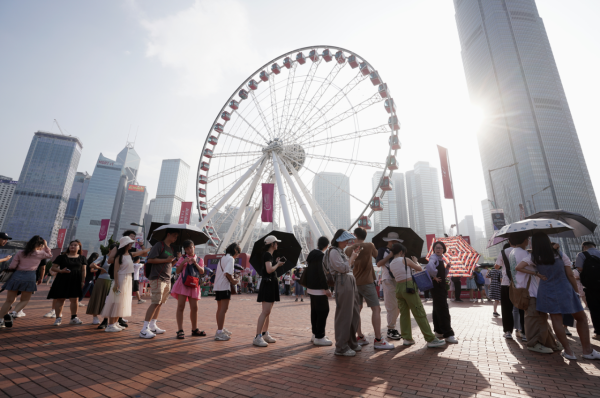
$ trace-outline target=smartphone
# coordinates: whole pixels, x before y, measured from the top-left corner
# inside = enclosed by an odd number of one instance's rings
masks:
[[[287,262],[287,259],[284,257],[280,257],[279,260],[281,262],[285,262],[283,263]]]

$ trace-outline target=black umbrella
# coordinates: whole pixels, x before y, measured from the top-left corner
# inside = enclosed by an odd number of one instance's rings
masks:
[[[528,217],[528,219],[553,219],[561,221],[573,228],[574,230],[552,235],[557,237],[572,238],[592,234],[598,225],[596,224],[580,214],[566,211],[558,209],[559,210],[549,210],[536,213]]]
[[[259,275],[262,275],[265,265],[263,261],[263,249],[265,245],[264,241],[267,236],[272,235],[282,242],[278,242],[278,248],[273,255],[273,262],[279,257],[285,257],[287,261],[285,263],[282,267],[278,268],[276,272],[278,277],[281,276],[296,266],[303,247],[301,246],[294,235],[295,234],[278,231],[273,231],[258,240],[254,243],[250,258],[250,263]]]
[[[372,242],[377,249],[384,247],[386,247],[388,242],[384,241],[383,238],[387,238],[389,233],[393,232],[397,234],[399,239],[403,241],[402,243],[407,249],[407,253],[405,253],[407,257],[415,256],[420,258],[424,242],[422,238],[419,237],[417,233],[410,228],[406,227],[395,227],[389,226],[373,237]]]
[[[166,237],[166,231],[169,229],[174,229],[179,230],[179,234],[178,238],[173,244],[177,246],[182,246],[183,242],[188,239],[193,241],[195,245],[200,245],[209,241],[209,237],[197,227],[187,224],[168,224],[156,228],[151,236],[150,243],[154,245],[156,243],[165,239]]]
[[[153,222],[152,221],[149,229],[148,232],[146,239],[148,241],[150,241],[152,235],[155,230],[160,227],[166,225],[168,225],[168,223]],[[150,243],[153,244],[155,243]]]

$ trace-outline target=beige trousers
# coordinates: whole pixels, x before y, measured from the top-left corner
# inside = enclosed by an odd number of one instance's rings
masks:
[[[533,347],[538,343],[544,346],[555,350],[557,349],[556,338],[548,323],[548,314],[536,310],[536,298],[530,297],[528,308],[525,312],[525,329],[527,340],[527,347]]]
[[[396,281],[387,279],[383,280],[384,304],[386,309],[387,317],[387,329],[397,329],[396,324],[397,324],[400,311],[398,307],[398,303],[396,297]]]
[[[334,328],[335,330],[336,352],[340,353],[345,352],[348,348],[353,349],[358,346],[356,336],[358,325],[360,321],[359,303],[355,277],[351,274],[340,274],[336,276],[335,291],[336,306]]]

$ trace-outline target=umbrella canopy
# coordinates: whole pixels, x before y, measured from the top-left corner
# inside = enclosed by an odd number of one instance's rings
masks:
[[[543,232],[550,235],[574,230],[573,228],[561,221],[550,219],[525,219],[505,226],[498,232],[497,237],[508,237],[511,233],[520,232],[528,232],[532,234],[536,232]]]
[[[279,257],[285,257],[287,261],[282,267],[278,268],[276,272],[278,277],[281,276],[296,266],[303,247],[301,246],[294,235],[295,234],[278,231],[273,231],[262,237],[254,243],[250,258],[250,263],[254,268],[258,274],[263,275],[263,270],[266,266],[263,262],[263,249],[265,245],[264,240],[268,235],[272,235],[281,241],[278,245],[278,249],[274,252],[273,257],[274,262]]]
[[[168,223],[153,222],[152,221],[147,235],[146,240],[150,241],[152,235],[155,230],[160,227],[166,225],[168,225]]]
[[[422,238],[420,238],[418,234],[410,228],[406,227],[395,227],[389,226],[373,237],[372,242],[377,249],[384,247],[386,247],[388,242],[384,241],[383,238],[386,238],[390,232],[395,232],[403,242],[402,243],[407,249],[406,257],[414,256],[419,257],[421,256],[422,249],[424,242]]]
[[[453,236],[455,237],[441,238],[436,238],[435,242],[440,241],[444,243],[447,249],[446,253],[443,256],[445,262],[450,265],[450,269],[448,277],[470,277],[480,258],[480,256],[469,244],[462,236]],[[428,260],[433,253],[433,244],[427,255]]]
[[[294,268],[299,269],[307,268],[306,267],[306,265],[305,265],[301,263],[300,263]]]
[[[184,240],[192,240],[195,245],[200,245],[209,241],[209,237],[197,227],[187,224],[168,224],[156,228],[151,236],[150,243],[154,245],[156,243],[165,239],[167,229],[175,229],[180,231],[177,241],[173,245],[182,246]]]
[[[503,242],[508,240],[508,238],[506,237],[498,237],[499,230],[496,231],[495,230],[492,236],[489,240],[487,245],[486,248],[488,248],[495,245]]]
[[[529,216],[529,219],[552,219],[561,221],[573,228],[573,230],[560,233],[554,236],[567,238],[572,237],[580,237],[586,235],[593,234],[598,224],[596,224],[580,214],[566,211],[558,209],[560,210],[552,210],[542,211]]]

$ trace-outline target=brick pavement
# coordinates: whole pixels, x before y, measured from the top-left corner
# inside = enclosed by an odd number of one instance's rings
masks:
[[[234,333],[229,342],[214,342],[216,303],[212,297],[200,301],[200,326],[210,337],[191,337],[189,320],[185,321],[186,340],[175,340],[175,300],[170,299],[162,311],[159,323],[168,332],[151,340],[138,339],[138,333],[148,304],[134,304],[129,330],[118,333],[103,333],[91,325],[91,316],[82,315],[83,325],[51,326],[54,320],[41,318],[50,308],[50,301],[45,299],[48,288],[44,285],[25,310],[27,316],[16,320],[13,329],[0,329],[0,396],[19,397],[75,396],[92,397],[191,397],[196,396],[217,397],[342,397],[354,396],[371,397],[391,396],[412,397],[523,397],[600,397],[600,362],[580,360],[569,363],[558,354],[544,355],[528,352],[520,341],[505,341],[499,319],[491,318],[492,306],[487,304],[451,303],[452,324],[461,343],[441,349],[427,349],[421,334],[413,323],[416,345],[409,347],[400,346],[392,351],[375,352],[371,343],[353,358],[338,357],[333,354],[333,347],[316,347],[310,344],[309,302],[297,303],[286,297],[274,307],[271,323],[271,334],[279,340],[265,349],[251,346],[260,306],[255,302],[256,295],[238,295],[232,301],[225,326]],[[362,313],[364,331],[373,339],[369,310]],[[334,302],[330,301],[332,309],[327,332],[332,339]],[[576,336],[572,340],[577,354],[582,352]],[[598,341],[593,341],[596,349],[600,350]],[[430,315],[430,303],[424,305]]]

